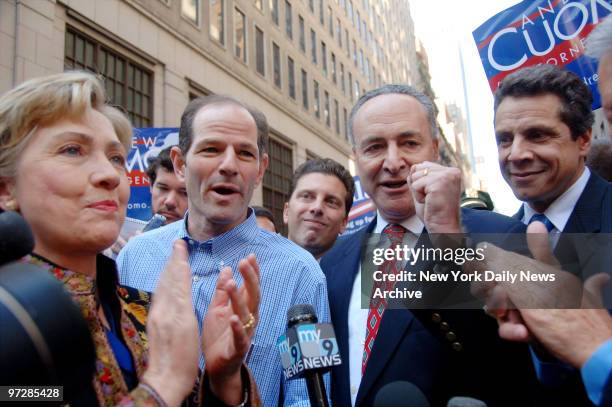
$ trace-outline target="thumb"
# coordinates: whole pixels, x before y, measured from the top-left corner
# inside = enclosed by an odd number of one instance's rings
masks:
[[[548,232],[545,225],[537,220],[527,226],[527,241],[528,247],[534,259],[554,266],[561,266],[553,254],[550,243]]]
[[[583,296],[583,301],[582,308],[598,308],[603,307],[602,291],[605,286],[610,280],[610,276],[605,273],[599,273],[590,277],[584,282],[583,289],[584,289]]]

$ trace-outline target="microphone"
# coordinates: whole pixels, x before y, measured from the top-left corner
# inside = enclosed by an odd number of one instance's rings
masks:
[[[17,213],[12,211],[0,213],[0,265],[2,265],[18,259],[32,252],[34,245],[34,238],[30,228],[26,221]]]
[[[148,222],[144,227],[142,230],[143,233],[152,230],[156,229],[162,226],[163,226],[166,221],[166,217],[160,214],[155,214]]]
[[[425,395],[417,386],[410,382],[406,381],[396,381],[387,384],[381,388],[375,398],[374,407],[429,407],[430,405]]]
[[[487,407],[486,403],[480,400],[474,398],[468,397],[454,397],[450,399],[447,404],[447,407]]]
[[[298,304],[290,308],[287,313],[288,319],[288,328],[285,334],[281,335],[276,343],[281,355],[281,360],[284,371],[284,375],[286,380],[305,377],[311,405],[318,407],[328,407],[329,404],[323,380],[323,373],[332,367],[341,364],[341,360],[333,326],[325,323],[319,324],[314,308],[308,304]]]

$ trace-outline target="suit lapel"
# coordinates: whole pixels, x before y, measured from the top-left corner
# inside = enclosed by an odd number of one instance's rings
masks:
[[[337,257],[329,261],[330,267],[333,271],[327,273],[328,289],[328,293],[335,333],[343,363],[337,367],[339,381],[347,381],[344,386],[340,385],[339,388],[345,388],[348,392],[350,386],[348,328],[348,310],[354,281],[359,270],[362,248],[365,241],[375,225],[375,220],[369,226],[357,232],[349,238],[344,249],[338,253]],[[342,394],[342,400],[350,402],[350,393]]]
[[[602,216],[604,212],[602,209],[602,202],[604,198],[608,184],[607,182],[592,172],[585,188],[577,202],[567,223],[563,231],[565,233],[600,233],[602,226]]]

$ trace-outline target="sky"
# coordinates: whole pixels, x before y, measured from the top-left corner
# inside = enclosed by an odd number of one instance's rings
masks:
[[[474,155],[476,161],[477,176],[482,179],[485,189],[491,194],[498,212],[508,215],[514,214],[520,205],[501,175],[498,164],[493,125],[493,98],[472,34],[473,30],[497,13],[521,1],[518,0],[471,0],[467,1],[445,0],[409,0],[412,15],[415,25],[415,34],[422,42],[428,55],[430,72],[432,76],[432,86],[437,97],[441,97],[450,102],[454,102],[463,107],[464,117],[469,108],[469,115]],[[460,64],[460,49],[463,56],[466,88],[465,97]]]

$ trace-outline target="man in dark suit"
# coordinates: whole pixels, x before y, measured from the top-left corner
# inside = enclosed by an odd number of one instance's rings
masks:
[[[393,309],[370,305],[369,309],[362,308],[362,271],[371,266],[364,258],[368,249],[364,248],[371,239],[410,241],[413,245],[433,233],[452,234],[464,231],[486,233],[524,233],[524,225],[505,217],[486,211],[460,210],[461,174],[458,169],[438,165],[438,140],[433,104],[427,97],[410,86],[387,85],[363,94],[352,110],[348,124],[361,183],[376,205],[378,215],[367,227],[351,235],[339,238],[334,247],[322,258],[321,265],[327,277],[331,312],[343,364],[332,370],[332,402],[339,406],[371,406],[380,388],[394,381],[412,381],[426,396],[432,405],[445,405],[449,398],[460,395],[482,399],[490,405],[525,405],[522,392],[528,392],[532,373],[525,347],[499,340],[496,323],[480,310],[461,310]],[[513,385],[513,392],[507,392],[503,386],[510,381]]]

